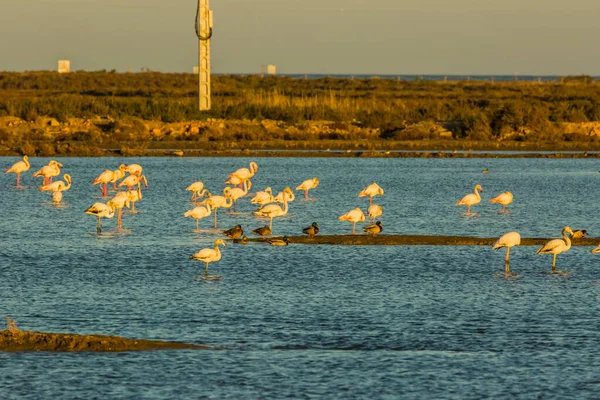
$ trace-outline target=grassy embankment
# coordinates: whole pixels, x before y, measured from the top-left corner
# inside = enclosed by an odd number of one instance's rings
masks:
[[[196,109],[197,77],[191,74],[84,72],[61,75],[52,72],[0,73],[0,154],[59,155],[147,154],[150,149],[183,149],[188,154],[250,154],[257,149],[318,150],[361,150],[351,155],[390,156],[372,150],[469,150],[600,150],[600,83],[587,77],[570,77],[558,82],[484,82],[473,81],[451,82],[403,81],[388,79],[343,79],[329,78],[309,80],[280,77],[236,76],[215,76],[213,80],[213,110],[202,113]]]

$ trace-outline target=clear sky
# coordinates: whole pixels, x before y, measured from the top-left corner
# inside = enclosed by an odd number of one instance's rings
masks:
[[[600,75],[599,33],[600,0],[211,0],[215,27],[212,42],[212,73],[259,73],[261,64],[276,63],[279,73],[373,74],[489,74],[552,75],[581,74]],[[167,72],[190,72],[197,63],[197,42],[193,28],[197,0],[0,0],[0,70],[30,70],[55,69],[57,59],[71,59],[73,69],[95,70],[110,69],[139,71],[141,67]]]

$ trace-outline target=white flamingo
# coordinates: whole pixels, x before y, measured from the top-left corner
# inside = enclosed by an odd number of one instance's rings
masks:
[[[105,197],[107,196],[107,187],[108,183],[112,181],[114,175],[114,171],[110,170],[104,170],[92,183],[92,185],[96,185],[99,184],[102,189],[102,196]]]
[[[491,245],[494,250],[504,247],[506,248],[505,265],[505,276],[511,276],[509,260],[510,251],[511,247],[519,246],[521,242],[521,235],[517,232],[508,232],[502,236]]]
[[[263,191],[261,191],[257,192],[255,196],[251,199],[251,204],[258,204],[260,209],[261,208],[267,204],[274,202],[274,198],[272,194],[272,190],[269,186]]]
[[[189,185],[186,189],[186,191],[191,191],[192,193],[191,200],[193,201],[200,197],[202,192],[204,188],[204,183],[200,181],[196,181]]]
[[[244,185],[244,189],[239,188],[235,188],[231,189],[229,197],[231,198],[233,202],[234,212],[236,212],[236,206],[237,200],[247,195],[252,186],[252,182],[249,180],[245,180],[243,184]]]
[[[60,175],[60,166],[62,169],[63,165],[55,160],[50,160],[48,164],[37,171],[33,175],[34,177],[41,176],[45,179],[44,180],[42,186],[46,185],[52,182],[52,177]]]
[[[131,198],[128,192],[118,192],[112,199],[107,202],[112,208],[117,210],[117,228],[122,230],[122,209],[125,207],[130,208]]]
[[[561,253],[568,251],[571,247],[571,241],[567,233],[572,234],[572,231],[570,227],[567,226],[563,228],[561,233],[564,239],[555,239],[551,240],[544,245],[536,251],[536,254],[553,254],[552,272],[556,271],[556,256]]]
[[[127,177],[122,181],[120,182],[118,186],[126,186],[131,191],[136,184],[141,190],[141,182],[144,182],[147,188],[148,184],[145,175],[132,174]]]
[[[57,181],[41,187],[40,190],[43,191],[48,191],[52,192],[52,198],[54,203],[60,203],[63,197],[62,192],[70,189],[72,181],[70,174],[64,174],[63,178],[65,182],[61,181]]]
[[[137,213],[139,212],[135,210],[135,203],[138,201],[142,200],[143,196],[142,197],[142,192],[140,188],[139,188],[135,190],[130,190],[127,192],[131,203],[131,213]]]
[[[480,203],[481,199],[481,197],[478,191],[483,191],[481,185],[477,184],[474,188],[474,194],[469,194],[465,196],[460,200],[456,203],[456,206],[463,205],[467,205],[468,209],[466,214],[471,214],[470,209],[472,205]]]
[[[369,185],[365,188],[359,193],[358,197],[369,197],[370,201],[370,205],[371,203],[372,205],[373,197],[378,195],[381,196],[385,195],[383,190],[377,183],[373,182],[373,183]]]
[[[502,193],[495,197],[489,200],[489,203],[497,203],[501,205],[502,207],[502,212],[509,212],[506,208],[506,206],[512,203],[514,197],[512,193],[507,191]]]
[[[16,180],[16,186],[20,188],[20,174],[29,170],[30,168],[30,164],[28,160],[28,156],[26,155],[25,154],[22,161],[18,161],[5,171],[5,174],[10,173],[15,173],[17,177]]]
[[[217,228],[217,214],[219,208],[230,208],[233,204],[233,200],[229,197],[231,193],[231,188],[227,187],[224,190],[225,197],[220,195],[214,196],[207,192],[208,198],[198,205],[206,204],[210,205],[214,211],[214,227]]]
[[[305,192],[304,197],[304,199],[308,199],[308,191],[317,187],[320,183],[318,178],[314,176],[314,178],[307,180],[303,181],[297,188],[296,186],[296,190],[302,190]]]
[[[357,222],[364,222],[365,220],[365,216],[361,209],[360,208],[356,208],[338,217],[338,220],[343,221],[348,221],[353,223],[352,235],[353,234],[355,234],[355,230]]]
[[[208,279],[209,267],[209,263],[219,261],[221,258],[221,253],[219,247],[221,245],[226,248],[226,243],[221,239],[217,239],[214,243],[214,249],[210,248],[206,248],[201,250],[194,254],[188,258],[201,261],[206,264],[206,276]]]
[[[291,193],[284,190],[285,191],[280,192],[273,198],[275,203],[276,202],[283,205],[284,201],[287,201],[289,203],[294,201],[295,200],[295,196],[293,192]]]
[[[100,218],[113,218],[115,213],[113,208],[108,204],[101,203],[97,202],[84,211],[84,213],[98,217],[97,233],[101,233],[101,225]]]
[[[211,208],[210,204],[207,204],[203,206],[198,206],[192,209],[187,211],[184,215],[186,217],[191,217],[195,219],[196,221],[196,231],[199,231],[199,219],[205,218],[211,214]]]
[[[371,204],[368,209],[368,215],[370,220],[372,221],[378,217],[382,215],[382,207],[379,205],[375,204]]]
[[[270,222],[269,228],[272,230],[272,226],[273,218],[282,216],[288,214],[288,202],[284,196],[283,208],[277,204],[269,204],[262,208],[253,212],[253,214],[269,218]],[[289,187],[286,187],[283,191],[293,196],[293,193]]]
[[[129,164],[125,169],[126,172],[133,175],[141,175],[143,169],[141,165],[137,164]]]
[[[253,177],[254,175],[258,170],[258,165],[254,162],[250,162],[249,167],[250,168],[241,168],[237,170],[229,175],[229,178],[235,177],[241,181],[243,183],[244,181],[249,179]]]
[[[126,172],[126,168],[125,164],[120,164],[119,169],[113,171],[113,175],[111,181],[110,179],[110,183],[113,183],[113,189],[117,191],[117,181],[124,178]]]

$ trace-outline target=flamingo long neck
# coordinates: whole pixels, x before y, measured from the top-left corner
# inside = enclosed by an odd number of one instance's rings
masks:
[[[284,192],[283,201],[284,199],[283,208],[283,214],[287,214],[288,210],[288,202],[287,198]]]
[[[570,249],[571,245],[571,241],[569,237],[566,233],[566,230],[563,230],[562,233],[563,238],[566,244],[566,250]]]
[[[245,196],[248,192],[248,180],[246,180],[243,182],[244,188],[244,194]]]
[[[475,187],[474,190],[474,192],[478,200],[482,199],[481,198],[477,187]]]
[[[220,253],[219,244],[217,243],[216,242],[214,246],[217,257],[218,258],[220,258],[221,254]]]
[[[62,189],[65,191],[70,189],[71,187],[71,178],[69,177],[65,177],[66,184],[64,188]]]
[[[28,158],[26,155],[23,159],[24,162],[27,168],[30,168],[30,164],[28,160]]]

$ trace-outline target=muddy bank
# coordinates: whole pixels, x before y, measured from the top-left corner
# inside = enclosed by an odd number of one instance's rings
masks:
[[[98,335],[82,335],[58,333],[47,333],[16,330],[0,330],[0,351],[41,351],[64,352],[112,352],[158,350],[195,349],[199,350],[204,349],[211,349],[207,346],[177,342],[169,342],[138,339],[130,339],[116,336]]]
[[[454,236],[405,235],[379,235],[375,237],[364,234],[360,235],[318,235],[313,238],[306,236],[288,236],[289,243],[297,244],[330,245],[433,245],[490,246],[499,238],[485,238]],[[521,246],[541,246],[553,238],[521,238]],[[583,238],[571,241],[573,246],[597,246],[600,242],[600,238]],[[249,242],[266,242],[261,238],[249,238]]]

